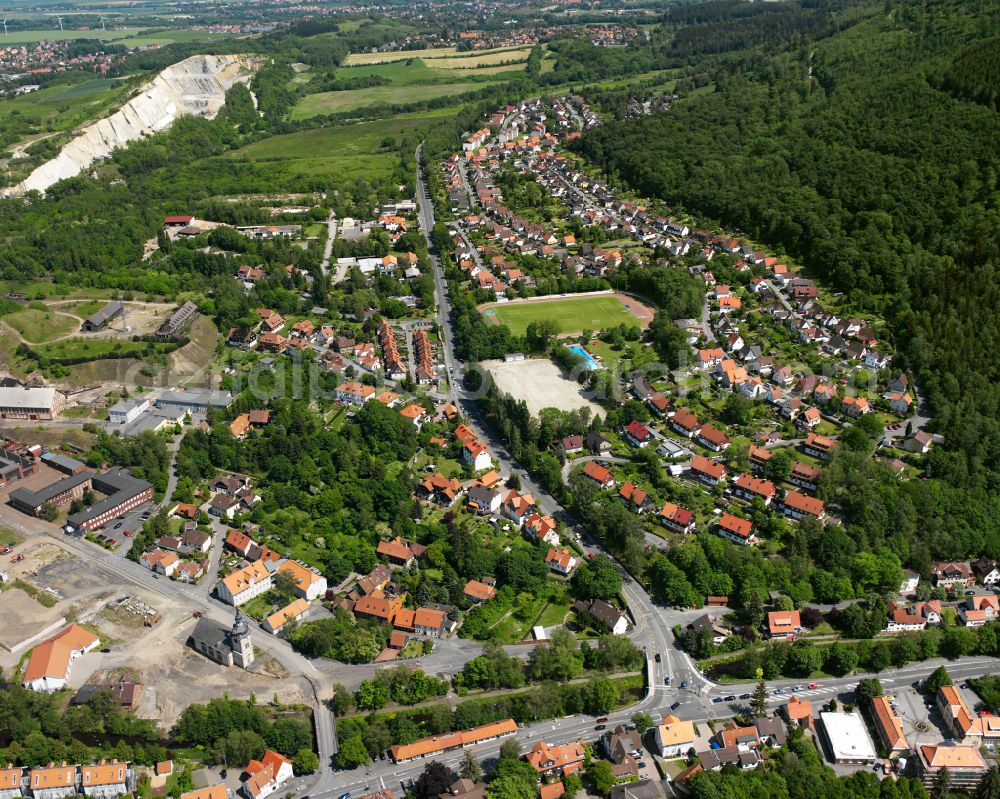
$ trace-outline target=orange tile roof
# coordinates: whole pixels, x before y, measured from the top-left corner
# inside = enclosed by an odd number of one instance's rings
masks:
[[[246,552],[254,542],[245,534],[235,529],[230,529],[225,542],[229,546],[234,549],[241,552]]]
[[[816,449],[820,451],[831,451],[836,445],[838,441],[825,436],[809,433],[806,438],[804,446]]]
[[[407,419],[414,420],[420,418],[425,412],[424,408],[415,404],[410,404],[403,408],[399,411],[400,415]]]
[[[266,621],[273,629],[277,630],[290,620],[296,618],[309,610],[309,603],[303,598],[299,598],[267,617]]]
[[[421,739],[411,744],[393,746],[390,750],[394,761],[407,760],[434,753],[443,752],[453,748],[470,745],[499,736],[517,733],[517,725],[511,718],[500,721],[463,731]]]
[[[229,574],[223,579],[223,583],[229,592],[231,596],[235,597],[252,586],[263,581],[270,576],[262,561],[257,561]]]
[[[445,615],[442,611],[426,608],[418,608],[415,612],[414,622],[415,626],[440,629],[445,619]]]
[[[490,470],[476,480],[477,483],[486,487],[491,487],[500,481],[500,477],[496,470]]]
[[[15,789],[20,789],[22,778],[22,769],[19,767],[0,769],[0,791]]]
[[[987,766],[977,746],[973,745],[921,745],[919,749],[924,759],[931,768],[938,769],[944,768],[965,770],[972,768],[986,770]]]
[[[220,784],[182,793],[180,799],[228,799],[229,792],[225,784]]]
[[[792,633],[801,628],[800,612],[796,610],[790,611],[770,611],[767,618],[769,631],[773,635],[784,635]]]
[[[948,708],[955,726],[962,732],[963,736],[967,734],[974,724],[975,718],[956,686],[948,685],[939,688],[939,694]]]
[[[31,770],[29,785],[32,790],[74,787],[76,777],[76,766],[67,766],[64,762],[58,766],[51,764],[47,767],[35,768]]]
[[[404,561],[408,561],[414,557],[413,551],[398,536],[390,541],[380,541],[377,547],[377,554]]]
[[[564,570],[568,569],[572,563],[573,557],[569,551],[564,549],[558,550],[550,548],[545,559],[546,564],[550,564],[554,563]]]
[[[756,478],[748,474],[740,474],[735,481],[733,485],[737,488],[764,497],[769,497],[774,495],[776,491],[775,484],[768,480]]]
[[[527,762],[539,773],[554,769],[568,770],[579,766],[585,758],[585,754],[582,744],[578,742],[574,742],[563,745],[550,745],[542,741],[537,741],[526,756]]]
[[[290,575],[300,589],[305,591],[315,583],[323,579],[322,575],[319,575],[295,561],[290,560],[286,560],[277,568],[277,573],[286,573]]]
[[[692,470],[709,476],[717,480],[722,479],[726,474],[726,470],[723,465],[700,455],[696,455],[692,458],[691,465]]]
[[[821,500],[814,497],[810,497],[795,491],[790,490],[785,493],[783,501],[784,505],[798,512],[808,514],[818,518],[824,513],[825,503]]]
[[[109,763],[102,761],[96,765],[89,765],[81,766],[81,779],[83,787],[122,784],[126,782],[127,765],[115,760]]]
[[[812,717],[812,708],[811,701],[801,699],[797,696],[793,696],[787,701],[786,710],[789,720],[807,719]]]
[[[34,648],[28,661],[22,681],[26,684],[45,677],[66,678],[73,655],[99,643],[99,637],[76,624],[72,624]]]
[[[694,723],[689,720],[682,720],[673,715],[667,715],[657,729],[661,742],[664,746],[668,746],[687,743],[695,741]]]
[[[718,524],[721,529],[731,534],[743,539],[749,539],[752,533],[753,527],[752,523],[748,520],[737,517],[727,512],[722,514]]]
[[[250,420],[248,414],[242,414],[233,420],[229,426],[230,433],[236,438],[241,438],[246,435],[250,427]]]
[[[875,696],[872,701],[875,720],[883,740],[889,750],[904,749],[909,748],[902,726],[900,718],[895,714],[885,696]]]
[[[487,585],[477,580],[469,580],[464,587],[464,594],[468,596],[481,601],[485,601],[493,598],[496,594],[496,589],[492,586]]]
[[[376,617],[391,622],[396,616],[402,607],[402,602],[399,598],[389,599],[373,594],[359,599],[355,605],[355,613]]]
[[[355,396],[365,398],[371,397],[375,393],[375,389],[370,386],[364,385],[355,381],[348,381],[336,387],[336,391]]]
[[[466,425],[463,423],[456,426],[454,433],[455,436],[458,441],[463,442],[469,438],[475,438],[474,432]]]
[[[415,624],[415,610],[404,608],[400,608],[397,612],[393,621],[394,627],[401,630],[408,631],[413,631]]]
[[[584,466],[582,471],[584,475],[602,484],[613,481],[613,475],[608,469],[593,461],[588,461]]]
[[[565,794],[565,788],[562,781],[557,781],[552,783],[541,785],[539,791],[540,799],[558,799]]]

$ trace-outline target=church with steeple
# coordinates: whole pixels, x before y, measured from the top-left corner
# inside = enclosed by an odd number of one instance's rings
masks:
[[[254,661],[254,650],[250,635],[250,629],[244,614],[237,608],[232,628],[228,628],[206,617],[201,617],[186,643],[199,653],[224,666],[237,666],[248,670]]]

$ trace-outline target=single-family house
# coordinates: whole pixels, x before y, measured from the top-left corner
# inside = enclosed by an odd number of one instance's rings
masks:
[[[771,638],[792,638],[803,629],[800,616],[800,612],[797,610],[789,611],[770,611],[767,615],[767,632]]]
[[[569,550],[550,548],[547,554],[545,561],[549,568],[553,571],[563,575],[569,575],[578,562],[577,559]]]
[[[686,755],[693,746],[696,739],[693,722],[689,720],[682,720],[672,715],[667,715],[659,725],[655,728],[653,737],[654,751],[664,758],[673,758]]]

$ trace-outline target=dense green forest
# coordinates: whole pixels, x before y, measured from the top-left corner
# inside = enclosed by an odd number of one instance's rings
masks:
[[[912,368],[946,444],[930,456],[931,481],[901,487],[864,463],[842,461],[825,479],[824,491],[846,502],[859,546],[888,546],[904,561],[925,569],[931,557],[1000,556],[997,492],[1000,449],[1000,395],[994,388],[1000,373],[995,357],[1000,341],[997,277],[1000,249],[997,173],[1000,168],[1000,118],[989,107],[996,48],[976,41],[997,31],[996,2],[903,2],[854,7],[836,16],[836,32],[808,43],[797,30],[777,49],[765,35],[754,59],[730,62],[716,73],[715,89],[677,103],[669,113],[596,127],[579,141],[578,150],[638,192],[661,198],[700,217],[740,229],[793,258],[844,295],[857,311],[883,314],[890,320],[900,354],[897,366]],[[707,24],[748,13],[722,2],[683,11],[694,22],[701,13]]]

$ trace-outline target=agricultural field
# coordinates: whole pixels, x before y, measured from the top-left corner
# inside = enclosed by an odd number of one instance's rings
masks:
[[[60,31],[57,26],[51,30],[18,30],[9,25],[10,29],[7,37],[3,40],[4,45],[33,44],[43,40],[56,41],[95,40],[112,41],[116,44],[134,47],[177,42],[197,41],[220,38],[223,34],[214,34],[204,31],[173,29],[122,28],[102,30],[98,27],[93,29]]]
[[[507,325],[514,334],[523,336],[532,321],[549,320],[555,323],[558,334],[580,333],[583,329],[600,330],[623,323],[640,323],[644,328],[652,318],[652,310],[633,298],[623,295],[603,294],[596,296],[579,296],[489,304],[481,308],[484,314],[498,323]]]
[[[347,126],[313,129],[264,139],[228,154],[227,158],[281,164],[289,174],[313,176],[328,175],[344,180],[362,176],[372,178],[390,174],[396,165],[396,158],[386,158],[382,142],[388,136],[397,136],[419,131],[439,119],[457,113],[459,109],[454,106],[426,112],[399,115],[395,117]]]
[[[14,114],[26,125],[45,126],[47,131],[65,130],[101,115],[104,110],[125,100],[130,83],[119,79],[92,78],[75,84],[51,86],[19,97],[0,100],[0,118],[9,118]]]
[[[431,68],[455,70],[468,70],[483,67],[493,67],[514,62],[522,63],[527,61],[532,48],[526,47],[485,51],[457,56],[435,57],[421,57],[425,64]]]
[[[367,65],[385,63],[396,61],[403,61],[416,58],[424,59],[458,54],[458,50],[454,47],[447,47],[443,48],[431,48],[419,50],[367,53],[350,53],[344,62],[345,66]]]
[[[424,85],[388,85],[352,90],[320,93],[305,96],[289,113],[292,120],[305,119],[314,116],[352,110],[378,104],[405,104],[452,95],[456,95],[476,88],[477,84],[469,82]]]

